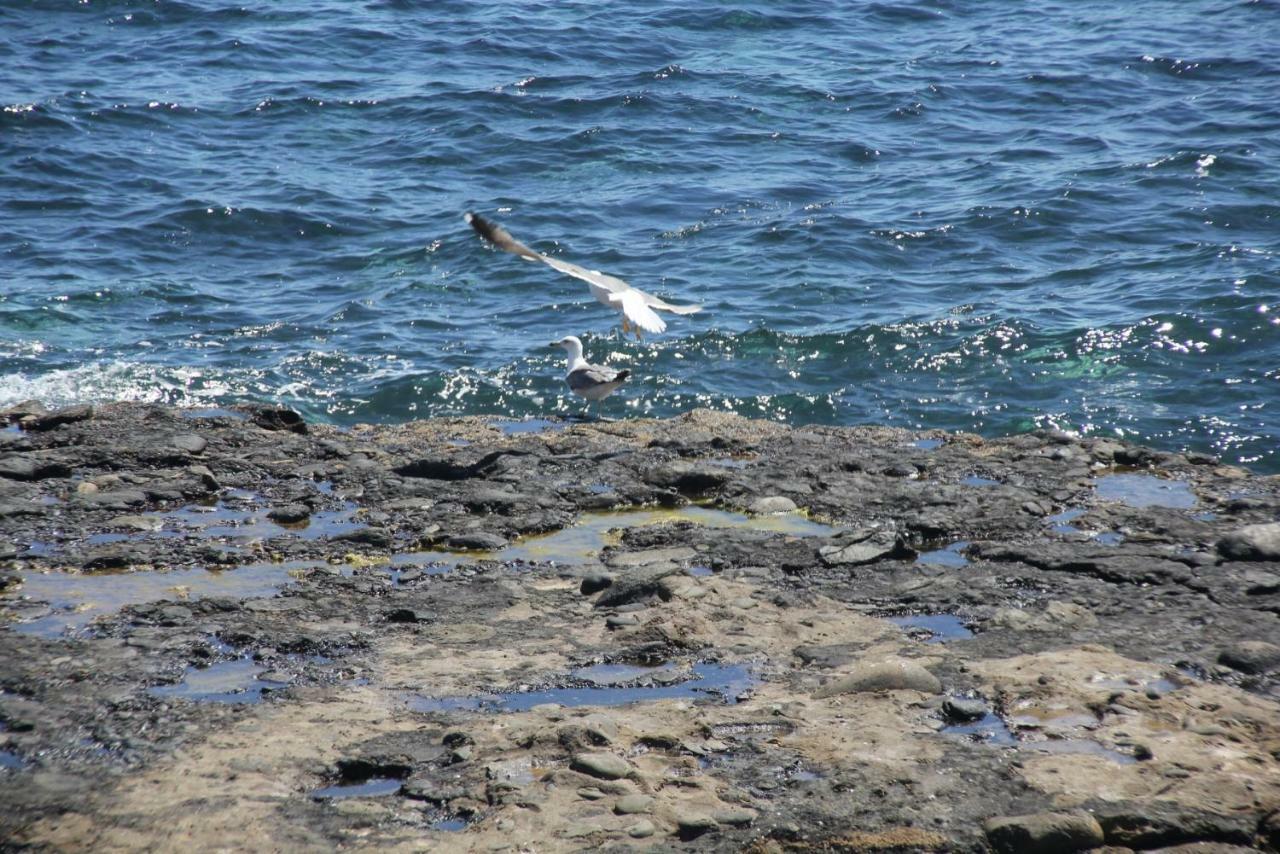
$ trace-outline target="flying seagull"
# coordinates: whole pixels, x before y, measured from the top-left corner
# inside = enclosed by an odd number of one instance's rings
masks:
[[[566,351],[568,359],[568,370],[566,376],[566,382],[573,393],[589,401],[600,401],[614,392],[630,375],[630,370],[619,371],[603,366],[589,364],[584,358],[581,341],[576,336],[568,336],[558,341],[551,343],[549,347],[561,347]]]
[[[621,279],[537,252],[519,242],[499,226],[469,211],[463,217],[482,238],[501,249],[531,261],[540,261],[563,273],[587,282],[596,300],[622,314],[623,333],[634,332],[639,340],[643,332],[660,333],[666,329],[666,322],[656,314],[655,310],[685,315],[701,311],[701,305],[674,305],[630,285]]]

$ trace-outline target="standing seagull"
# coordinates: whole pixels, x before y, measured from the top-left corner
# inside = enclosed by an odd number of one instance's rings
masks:
[[[590,364],[584,359],[582,344],[576,336],[568,336],[558,341],[551,343],[549,347],[561,347],[565,349],[568,359],[567,384],[573,393],[589,401],[600,401],[614,392],[630,375],[630,370],[616,371],[608,367]]]
[[[656,334],[665,331],[666,323],[655,313],[655,309],[684,315],[699,312],[702,306],[690,305],[674,305],[630,285],[621,279],[576,265],[535,251],[514,239],[507,231],[469,211],[463,218],[484,239],[501,249],[531,261],[541,261],[561,272],[587,282],[595,299],[621,313],[623,334],[633,331],[640,340],[642,331]]]

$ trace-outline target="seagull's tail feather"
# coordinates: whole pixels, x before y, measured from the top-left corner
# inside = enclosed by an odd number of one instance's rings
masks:
[[[696,313],[702,310],[702,306],[698,305],[682,305],[670,304],[659,298],[646,294],[646,303],[650,308],[682,315],[688,315]]]
[[[498,225],[487,220],[471,212],[464,213],[464,219],[482,238],[503,250],[520,256],[529,260],[543,260],[542,256],[518,241]]]

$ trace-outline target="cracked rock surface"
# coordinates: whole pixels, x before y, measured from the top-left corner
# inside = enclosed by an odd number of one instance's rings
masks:
[[[1191,456],[1047,431],[1000,439],[875,428],[793,428],[700,410],[672,420],[524,425],[472,417],[337,430],[267,406],[191,412],[131,403],[48,411],[33,402],[0,414],[0,534],[0,850],[395,850],[924,851],[1227,850],[1280,847],[1280,480]]]

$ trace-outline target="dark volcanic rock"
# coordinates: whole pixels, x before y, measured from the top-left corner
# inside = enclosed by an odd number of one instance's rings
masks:
[[[1220,663],[1239,671],[1250,674],[1261,674],[1280,667],[1280,646],[1263,641],[1240,641],[1222,650],[1217,658]]]
[[[981,719],[991,712],[989,704],[981,698],[974,698],[950,696],[944,700],[943,711],[949,718],[959,721],[967,721]]]
[[[616,577],[611,585],[605,588],[596,602],[596,607],[613,607],[661,595],[662,589],[661,581],[682,571],[676,564],[661,563],[655,565],[638,567]]]
[[[482,532],[469,532],[448,537],[447,543],[449,548],[459,550],[492,551],[502,549],[507,545],[507,541],[498,535]]]
[[[580,592],[584,595],[592,595],[605,589],[613,584],[614,578],[609,574],[598,572],[593,572],[583,577],[580,586]]]
[[[844,533],[832,538],[831,543],[818,549],[818,556],[825,566],[857,566],[891,558],[902,558],[914,556],[915,552],[903,543],[901,539],[891,532],[879,531],[875,529],[863,529]]]
[[[94,408],[89,405],[76,405],[57,410],[43,415],[39,415],[26,428],[37,431],[46,431],[54,429],[63,425],[91,419],[94,415]]]
[[[723,468],[706,464],[695,463],[681,460],[657,466],[648,470],[645,474],[645,481],[660,487],[671,488],[688,495],[701,495],[720,488],[728,481],[730,472]]]
[[[299,413],[287,408],[264,407],[255,407],[251,412],[250,416],[253,423],[264,429],[274,431],[287,431],[302,434],[308,433],[308,427]]]
[[[14,480],[27,481],[36,480],[37,465],[33,459],[23,456],[10,456],[0,460],[0,478],[6,478]]]
[[[305,505],[295,503],[272,508],[267,514],[268,518],[280,524],[297,524],[309,518],[311,514],[310,508]]]

